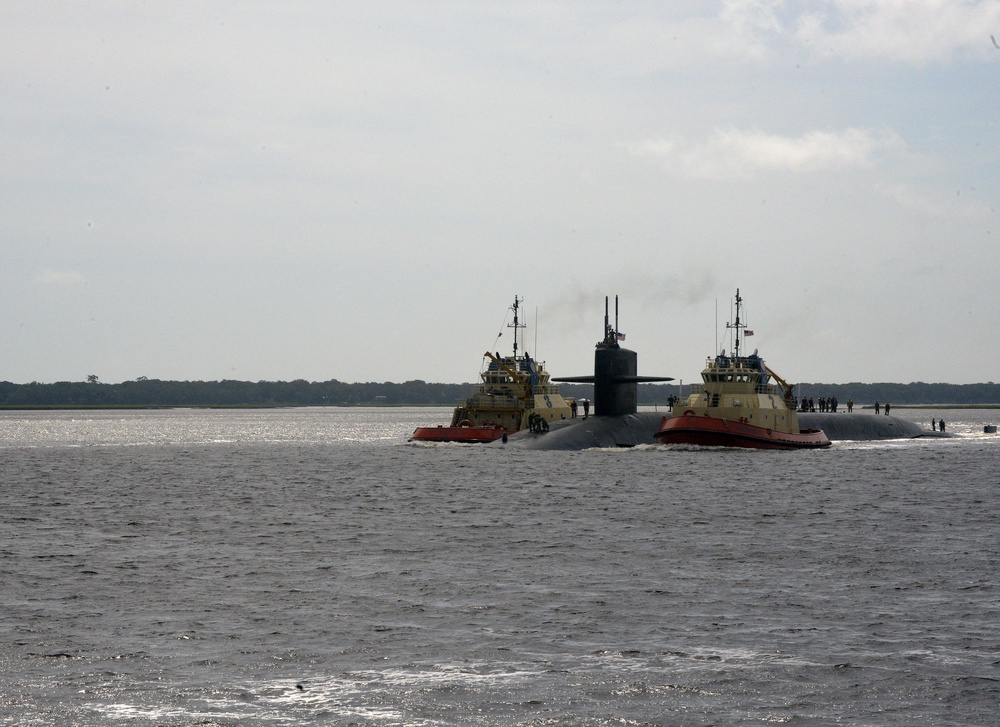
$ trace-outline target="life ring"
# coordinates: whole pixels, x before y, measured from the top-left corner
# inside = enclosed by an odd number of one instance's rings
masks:
[[[459,426],[462,427],[471,427],[473,426],[471,421],[467,419],[466,419],[459,421]]]
[[[685,410],[684,413],[685,416],[693,416],[697,414],[694,410],[689,408],[689,409]]]

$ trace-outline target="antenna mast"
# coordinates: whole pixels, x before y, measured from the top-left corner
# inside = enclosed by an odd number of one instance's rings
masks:
[[[610,329],[609,320],[609,299],[606,295],[605,302],[605,313],[604,330],[605,334],[604,343],[607,344],[609,339],[609,333]]]
[[[523,324],[520,324],[518,319],[519,303],[524,300],[516,295],[512,308],[514,315],[512,324],[508,324],[508,328],[514,328],[514,335],[513,354],[515,359],[517,358],[518,344],[518,330],[527,327]]]
[[[618,321],[618,297],[616,294],[615,319],[615,323],[614,327],[611,326],[609,316],[609,297],[605,296],[605,312],[604,331],[605,333],[603,341],[597,344],[597,346],[619,348]]]
[[[740,316],[742,299],[737,288],[736,295],[736,315],[734,323],[727,323],[727,328],[732,329],[734,333],[734,356],[738,359],[740,354],[741,338],[741,329],[745,328],[745,323],[741,323]]]
[[[539,357],[537,338],[538,334],[538,308],[537,305],[535,311],[534,334],[535,358],[537,361]]]

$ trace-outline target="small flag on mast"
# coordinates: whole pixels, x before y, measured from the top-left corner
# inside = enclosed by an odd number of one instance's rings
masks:
[[[754,334],[753,330],[744,330],[744,336],[753,336]]]

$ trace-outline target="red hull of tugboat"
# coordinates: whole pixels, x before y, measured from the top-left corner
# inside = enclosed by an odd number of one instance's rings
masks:
[[[832,444],[822,430],[806,430],[799,433],[782,432],[742,422],[706,416],[683,415],[664,418],[659,431],[655,435],[657,442],[665,444],[690,444],[694,445],[770,449],[811,449],[827,447]]]
[[[409,441],[473,443],[488,443],[501,438],[507,432],[503,427],[447,426],[438,426],[432,427],[418,427],[411,436]]]

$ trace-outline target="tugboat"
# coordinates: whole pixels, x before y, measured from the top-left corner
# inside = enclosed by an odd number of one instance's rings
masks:
[[[516,295],[512,307],[513,323],[507,325],[514,330],[513,356],[503,356],[489,352],[484,353],[485,367],[480,375],[481,383],[473,395],[454,410],[451,422],[448,426],[418,427],[410,437],[410,441],[434,442],[488,443],[523,429],[546,430],[551,422],[573,417],[572,403],[561,395],[558,387],[552,384],[543,362],[536,361],[527,352],[518,355],[518,339],[526,325],[519,322],[520,299]]]
[[[797,418],[793,387],[771,370],[757,354],[740,355],[744,335],[752,335],[740,319],[742,299],[737,288],[735,322],[726,326],[733,331],[734,353],[729,357],[724,350],[713,359],[709,359],[702,373],[704,388],[675,404],[670,417],[664,417],[654,439],[659,443],[770,449],[810,449],[830,446],[831,442],[822,430],[812,429],[800,430]]]

